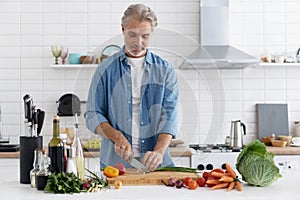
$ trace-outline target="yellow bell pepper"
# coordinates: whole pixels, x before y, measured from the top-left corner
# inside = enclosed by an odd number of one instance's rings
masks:
[[[119,175],[119,171],[118,169],[111,166],[106,166],[104,169],[103,174],[108,177],[111,178],[115,177]]]

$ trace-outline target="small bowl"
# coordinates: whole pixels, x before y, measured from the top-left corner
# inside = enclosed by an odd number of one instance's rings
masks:
[[[84,55],[77,53],[71,53],[70,52],[69,57],[68,59],[70,64],[81,64],[80,59],[81,55],[82,56]]]
[[[94,61],[94,57],[92,56],[81,56],[80,58],[80,62],[83,64],[92,64]]]
[[[272,142],[271,140],[272,146],[277,147],[285,147],[287,143],[287,141],[279,140],[273,140]]]
[[[263,143],[267,146],[272,146],[272,143],[271,142],[276,139],[273,137],[262,137],[262,139],[261,139]]]
[[[283,135],[279,135],[278,138],[278,139],[283,141],[287,141],[287,142],[286,146],[290,146],[292,138],[292,136]]]

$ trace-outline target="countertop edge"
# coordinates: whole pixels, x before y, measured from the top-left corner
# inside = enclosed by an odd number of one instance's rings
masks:
[[[192,153],[188,148],[184,147],[169,147],[170,155],[173,157],[189,157],[193,154]],[[20,152],[18,151],[16,152],[0,152],[0,158],[19,158],[20,156]],[[84,157],[89,158],[99,158],[100,156],[100,151],[84,151]]]

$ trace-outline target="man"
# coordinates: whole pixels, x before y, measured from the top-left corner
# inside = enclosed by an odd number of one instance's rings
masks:
[[[178,92],[177,80],[175,72],[172,66],[166,61],[151,52],[147,49],[153,28],[157,26],[157,17],[151,9],[142,4],[129,5],[123,16],[121,25],[125,45],[120,51],[107,59],[98,66],[92,80],[89,91],[87,103],[87,109],[85,115],[87,127],[92,131],[102,136],[102,143],[100,151],[100,163],[102,168],[108,165],[113,165],[118,162],[122,163],[127,167],[131,167],[128,163],[132,157],[137,157],[151,172],[158,167],[169,166],[174,166],[168,150],[171,139],[176,136],[177,128],[177,114]]]

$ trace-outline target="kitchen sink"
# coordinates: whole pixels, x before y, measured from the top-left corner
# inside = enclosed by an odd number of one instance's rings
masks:
[[[0,152],[14,152],[19,151],[19,144],[0,144]]]

